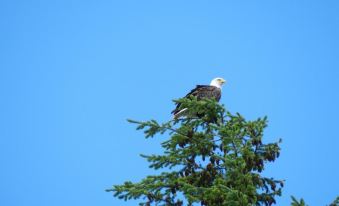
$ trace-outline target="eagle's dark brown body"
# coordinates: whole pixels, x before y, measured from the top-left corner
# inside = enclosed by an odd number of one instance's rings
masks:
[[[199,100],[204,98],[208,98],[210,99],[214,98],[215,100],[219,101],[221,97],[221,89],[215,86],[205,85],[198,85],[186,95],[185,98],[189,98],[190,96],[194,96]],[[180,111],[180,103],[177,103],[176,107],[172,112],[172,113],[176,119],[179,115],[180,117],[180,113],[186,109],[181,109]]]

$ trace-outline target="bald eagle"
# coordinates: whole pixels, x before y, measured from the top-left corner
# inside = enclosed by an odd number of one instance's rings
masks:
[[[221,96],[221,91],[222,85],[226,82],[223,78],[217,77],[219,78],[215,78],[211,81],[210,85],[198,85],[187,94],[184,98],[189,98],[190,96],[194,96],[199,100],[204,98],[208,98],[212,99],[213,98],[218,101],[220,100]],[[184,115],[184,112],[188,109],[186,108],[182,108],[180,109],[181,104],[177,102],[176,107],[171,113],[175,116],[172,118],[176,119]]]

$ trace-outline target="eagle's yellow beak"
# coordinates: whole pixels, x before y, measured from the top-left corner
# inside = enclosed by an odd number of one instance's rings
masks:
[[[224,84],[226,81],[227,80],[221,79],[221,83]]]

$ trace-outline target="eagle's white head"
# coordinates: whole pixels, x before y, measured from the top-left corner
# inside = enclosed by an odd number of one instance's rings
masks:
[[[222,85],[227,82],[222,78],[218,77],[216,78],[215,78],[211,81],[210,86],[214,86],[221,89]]]

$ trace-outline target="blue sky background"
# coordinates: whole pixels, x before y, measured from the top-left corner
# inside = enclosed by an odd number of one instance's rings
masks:
[[[0,205],[8,206],[113,205],[136,205],[136,202],[122,202],[103,191],[113,184],[119,184],[126,180],[137,181],[148,174],[155,174],[139,156],[140,153],[150,154],[162,152],[158,144],[167,137],[148,140],[143,139],[142,133],[126,122],[126,118],[141,120],[155,119],[165,121],[171,118],[170,111],[174,108],[171,100],[182,96],[197,84],[209,83],[212,78],[220,76],[228,80],[221,102],[232,112],[239,112],[249,120],[268,115],[270,122],[265,137],[267,142],[283,138],[281,157],[273,164],[268,165],[265,175],[287,180],[282,197],[278,199],[278,205],[288,205],[291,195],[304,198],[311,205],[324,205],[339,195],[339,135],[338,131],[339,101],[339,1],[290,0],[280,1],[103,1],[11,1],[1,0],[0,5],[0,141],[0,179]]]

